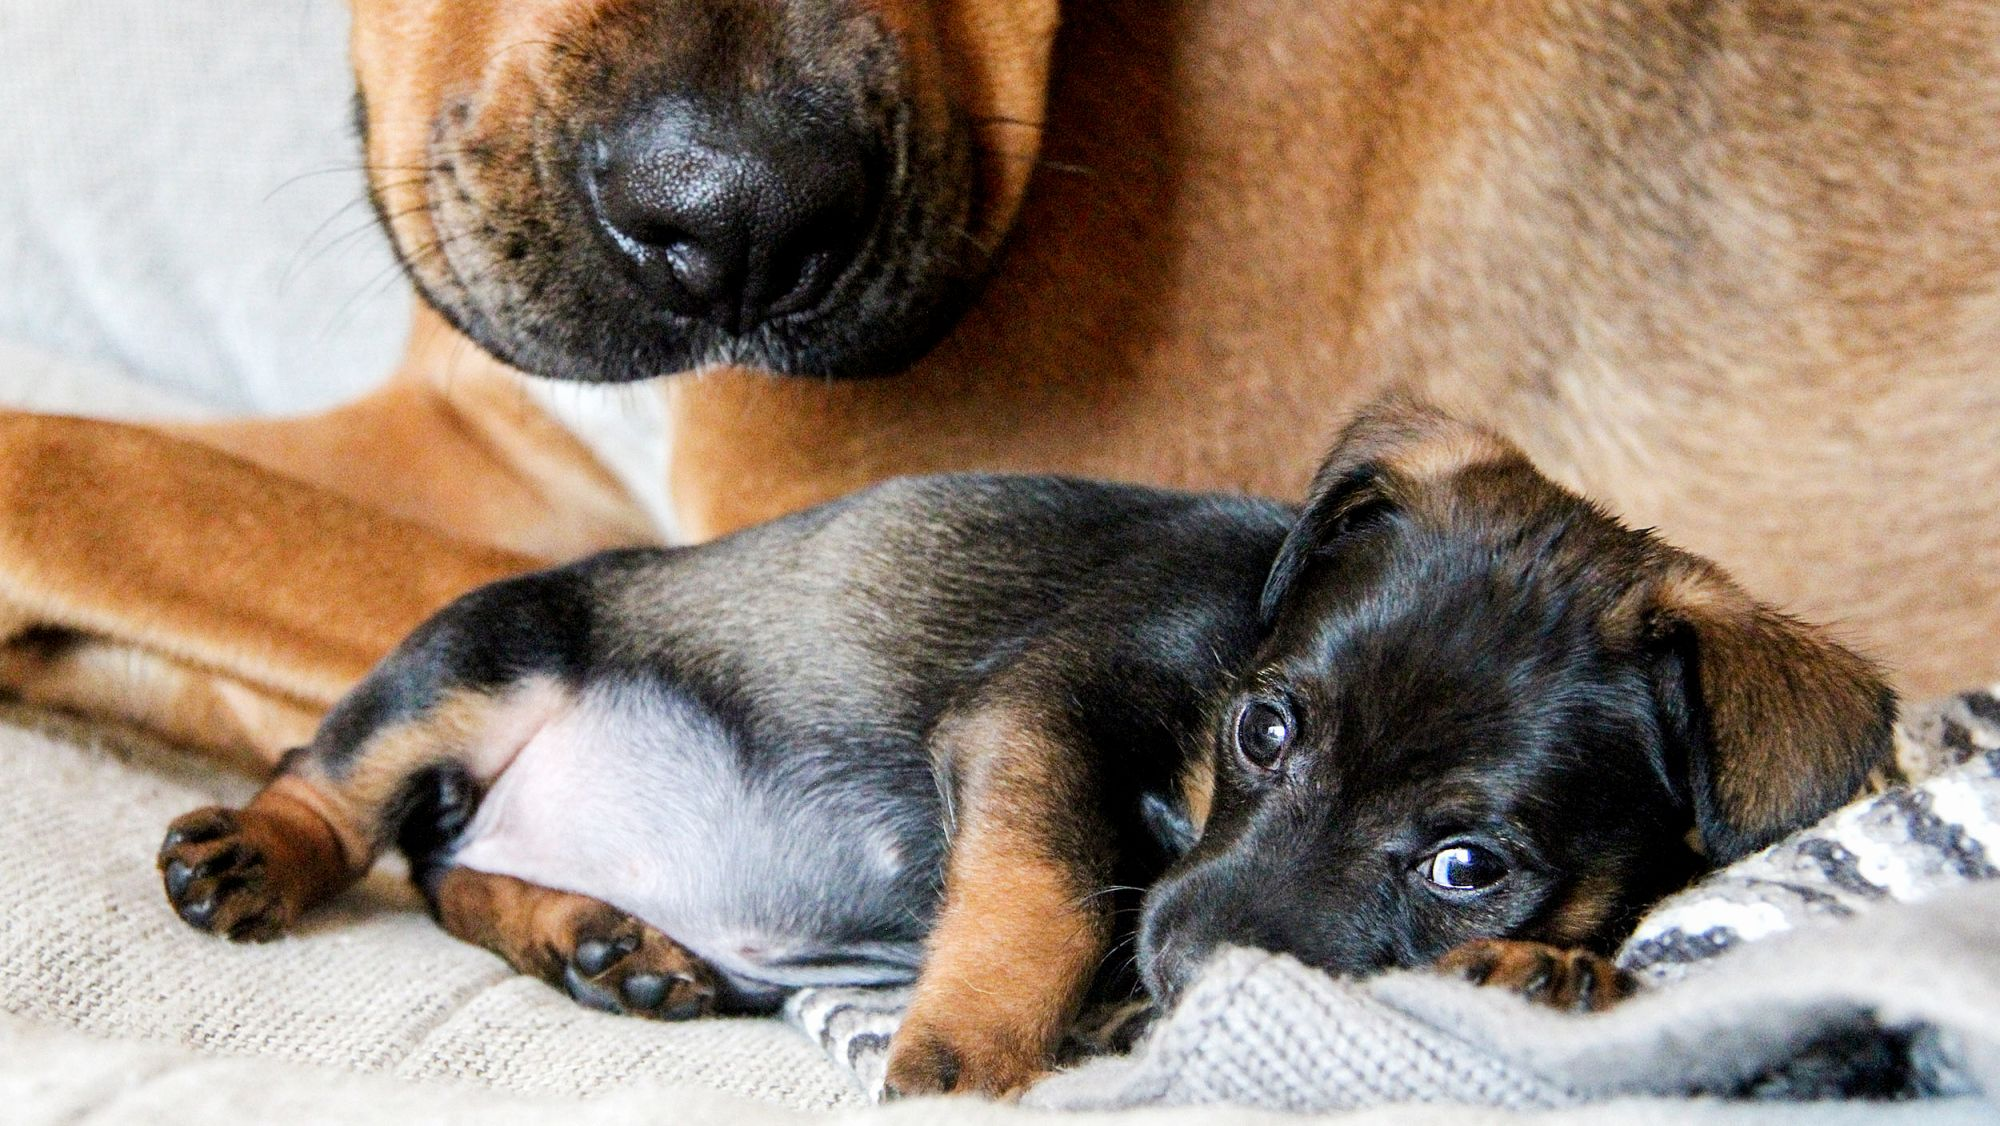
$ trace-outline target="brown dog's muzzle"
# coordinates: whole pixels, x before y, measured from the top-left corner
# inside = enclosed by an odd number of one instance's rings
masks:
[[[815,107],[810,93],[802,91],[770,104],[678,95],[639,107],[592,141],[579,172],[597,223],[641,289],[670,313],[734,336],[816,307],[853,262],[886,180],[888,160],[878,139]]]
[[[840,378],[892,372],[910,363],[949,329],[984,274],[1024,190],[1034,131],[1018,128],[1041,117],[1054,0],[517,0],[357,0],[355,46],[373,195],[406,266],[426,298],[468,335],[505,361],[536,374],[591,381],[634,380],[718,363]]]

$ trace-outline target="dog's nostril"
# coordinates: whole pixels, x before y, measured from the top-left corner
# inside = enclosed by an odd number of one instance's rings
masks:
[[[584,178],[598,222],[649,293],[674,313],[739,333],[771,318],[811,309],[826,294],[855,253],[871,206],[867,146],[853,131],[820,115],[781,104],[718,107],[693,98],[674,97],[647,107],[588,145]]]

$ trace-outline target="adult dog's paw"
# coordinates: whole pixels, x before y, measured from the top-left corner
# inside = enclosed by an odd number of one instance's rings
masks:
[[[1438,970],[1478,984],[1508,989],[1538,1003],[1565,1010],[1579,1012],[1602,1011],[1632,993],[1635,987],[1634,980],[1607,957],[1587,950],[1564,948],[1533,942],[1481,938],[1450,951],[1435,965]]]
[[[171,824],[156,858],[167,898],[181,919],[196,929],[241,941],[264,941],[280,936],[293,920],[269,865],[265,843],[243,812],[211,806],[182,816]]]

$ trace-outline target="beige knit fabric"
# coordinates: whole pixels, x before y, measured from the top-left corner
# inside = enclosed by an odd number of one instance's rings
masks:
[[[236,946],[189,931],[166,907],[151,858],[171,817],[222,796],[241,798],[248,787],[131,742],[83,732],[78,742],[13,727],[0,727],[0,986],[0,1010],[104,1036],[176,1043],[211,1052],[258,1056],[415,1078],[452,1077],[514,1092],[554,1095],[594,1094],[637,1083],[684,1083],[805,1110],[859,1105],[852,1083],[806,1038],[773,1020],[715,1020],[669,1025],[600,1015],[437,930],[392,876],[380,873],[297,936],[262,946]]]
[[[972,1099],[928,1100],[816,1116],[692,1087],[641,1082],[588,1100],[512,1095],[452,1082],[415,1082],[383,1076],[355,1076],[302,1065],[196,1055],[174,1047],[97,1041],[0,1017],[0,1121],[10,1126],[302,1126],[424,1123],[428,1126],[690,1126],[1037,1126],[1296,1126],[1337,1120],[1218,1107],[1144,1109],[1110,1113],[1048,1114]],[[1561,1112],[1521,1115],[1484,1108],[1427,1106],[1395,1107],[1338,1116],[1338,1126],[1972,1126],[1989,1121],[1978,1107],[1927,1104],[1782,1107],[1635,1100]]]

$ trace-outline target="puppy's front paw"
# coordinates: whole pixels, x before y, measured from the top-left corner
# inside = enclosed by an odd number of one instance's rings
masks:
[[[211,806],[182,816],[171,824],[156,858],[167,897],[182,920],[198,930],[223,935],[235,941],[265,941],[280,936],[293,920],[276,883],[272,880],[264,846],[241,812]]]
[[[1007,1035],[1003,1030],[928,1020],[913,1012],[893,1038],[886,1070],[885,1096],[895,1098],[972,1093],[994,1098],[1015,1098],[1046,1071],[1042,1048],[1020,1037]]]
[[[1506,988],[1538,1003],[1565,1010],[1579,1012],[1602,1011],[1630,994],[1636,986],[1632,978],[1606,957],[1586,950],[1561,948],[1541,943],[1483,938],[1462,945],[1440,959],[1435,968],[1477,984]]]
[[[575,1000],[590,1008],[660,1020],[685,1020],[713,1011],[718,990],[711,972],[698,958],[657,930],[614,908],[604,906],[576,918],[567,951],[562,952],[561,987]]]

